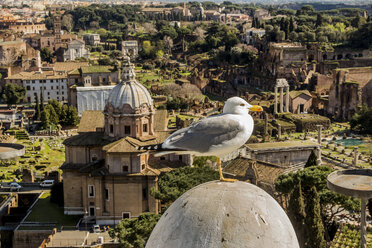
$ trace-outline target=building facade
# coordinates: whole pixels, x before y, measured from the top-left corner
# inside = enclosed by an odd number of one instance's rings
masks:
[[[7,77],[6,80],[7,83],[15,83],[22,86],[26,88],[26,102],[34,103],[36,101],[35,94],[40,98],[42,92],[45,103],[46,101],[54,99],[62,102],[67,101],[67,78],[66,74],[61,73],[57,73],[53,71],[47,71],[45,72],[23,72]]]
[[[85,43],[82,41],[78,40],[74,40],[69,43],[68,42],[67,48],[68,49],[64,50],[63,57],[63,61],[72,61],[76,59],[77,58],[84,58],[88,59],[89,57],[89,52],[85,47]]]
[[[165,111],[155,111],[152,98],[146,88],[135,80],[134,66],[130,62],[127,56],[122,71],[122,81],[111,90],[103,113],[99,111],[87,111],[83,112],[79,128],[79,134],[64,141],[66,149],[66,161],[62,166],[64,182],[64,214],[75,215],[84,214],[89,220],[99,224],[111,225],[117,223],[124,218],[136,217],[145,212],[159,213],[161,203],[150,195],[150,189],[157,186],[158,177],[162,171],[170,169],[164,163],[172,159],[168,156],[159,159],[151,157],[148,153],[137,150],[138,146],[159,144],[170,134],[166,130],[167,116]],[[179,158],[171,164],[186,164],[191,161],[188,156],[175,157]]]

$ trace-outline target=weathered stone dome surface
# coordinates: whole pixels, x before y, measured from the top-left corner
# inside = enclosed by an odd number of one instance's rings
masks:
[[[143,104],[147,104],[149,108],[153,105],[153,101],[147,89],[143,85],[139,83],[135,80],[131,80],[126,82],[122,82],[117,85],[111,90],[107,103],[111,103],[112,106],[116,109],[120,109],[126,104],[130,105],[132,109],[140,108]]]
[[[296,235],[289,219],[282,208],[268,193],[254,185],[240,181],[232,183],[227,182],[213,181],[198,186],[188,191],[173,203],[163,215],[155,227],[146,245],[147,248],[227,248],[297,248],[299,247]]]

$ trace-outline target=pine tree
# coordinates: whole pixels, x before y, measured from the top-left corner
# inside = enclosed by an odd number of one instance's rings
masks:
[[[305,239],[305,215],[306,217],[305,210],[305,205],[301,186],[301,182],[298,183],[298,184],[293,190],[290,197],[288,209],[289,215],[290,218],[297,235],[298,240],[300,244],[300,247],[303,247]]]
[[[308,160],[305,165],[305,168],[312,166],[316,166],[317,164],[317,159],[318,159],[313,149],[312,151],[308,159]]]
[[[307,228],[305,248],[326,248],[326,242],[324,238],[325,231],[324,228],[321,216],[320,207],[320,198],[317,191],[315,185],[307,192],[306,199],[307,199],[306,204],[305,210],[306,214],[305,223]]]
[[[39,99],[37,94],[35,91],[34,95],[36,103],[35,106],[35,118],[36,120],[40,120],[40,110]]]

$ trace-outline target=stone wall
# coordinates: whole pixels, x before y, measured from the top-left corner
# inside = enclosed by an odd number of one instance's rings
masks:
[[[16,230],[15,232],[14,230],[13,243],[13,248],[24,248],[39,247],[42,242],[46,238],[51,234],[52,234],[52,230]]]
[[[333,71],[333,82],[329,94],[329,98],[327,110],[327,114],[331,116],[337,120],[349,120],[358,110],[359,106],[365,104],[371,107],[372,105],[372,67],[365,67],[361,68],[356,68],[338,69]]]

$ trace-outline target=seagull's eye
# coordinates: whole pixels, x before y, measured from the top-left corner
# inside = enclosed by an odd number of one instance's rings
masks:
[[[240,106],[245,106],[245,104],[240,104]]]

